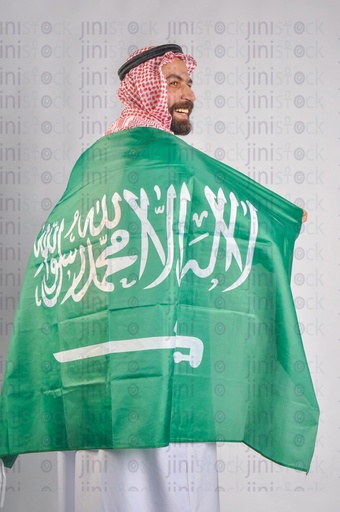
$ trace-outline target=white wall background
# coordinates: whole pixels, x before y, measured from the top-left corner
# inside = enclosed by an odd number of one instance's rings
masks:
[[[339,109],[340,5],[334,0],[245,0],[233,1],[211,0],[201,7],[198,1],[124,0],[18,1],[1,4],[0,35],[0,292],[0,373],[2,377],[13,317],[23,274],[33,241],[41,225],[64,190],[71,168],[81,152],[96,140],[110,123],[118,117],[120,106],[115,94],[118,87],[116,71],[132,50],[151,44],[179,43],[197,59],[199,65],[194,75],[194,88],[197,98],[194,116],[194,133],[185,139],[196,147],[236,168],[308,210],[309,216],[296,245],[292,285],[305,348],[321,410],[321,418],[314,459],[308,475],[278,466],[239,444],[224,444],[219,447],[219,462],[222,511],[283,511],[336,512],[340,510],[339,411],[339,232]],[[12,470],[7,471],[6,512],[58,511],[56,454],[22,455]]]

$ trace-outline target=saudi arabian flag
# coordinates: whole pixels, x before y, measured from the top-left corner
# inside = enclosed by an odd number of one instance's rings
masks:
[[[268,458],[285,466],[305,471],[309,469],[314,448],[319,412],[302,344],[290,288],[293,247],[301,226],[302,210],[235,170],[211,158],[172,135],[154,128],[138,128],[102,137],[80,157],[73,170],[66,190],[38,235],[28,264],[10,346],[1,400],[0,456],[9,467],[19,453],[99,448],[160,447],[172,442],[243,442]]]

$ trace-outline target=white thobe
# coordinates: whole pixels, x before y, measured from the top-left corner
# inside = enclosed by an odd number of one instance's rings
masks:
[[[59,512],[209,512],[219,512],[218,475],[216,461],[216,445],[212,443],[178,443],[163,448],[111,450],[84,450],[59,453],[58,463],[59,485]]]

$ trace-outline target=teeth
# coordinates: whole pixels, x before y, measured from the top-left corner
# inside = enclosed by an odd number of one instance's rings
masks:
[[[177,112],[184,113],[188,114],[189,112],[189,110],[187,109],[176,109]]]

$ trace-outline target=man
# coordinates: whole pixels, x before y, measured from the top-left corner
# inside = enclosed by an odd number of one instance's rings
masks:
[[[194,97],[190,76],[196,62],[175,45],[137,51],[120,69],[121,84],[118,94],[124,106],[121,117],[110,127],[107,134],[81,155],[71,174],[65,192],[37,236],[24,279],[9,352],[0,405],[0,458],[10,467],[19,453],[61,451],[61,512],[115,512],[185,512],[219,511],[216,470],[224,466],[215,463],[215,441],[243,442],[271,460],[288,467],[308,472],[313,454],[319,412],[303,349],[289,283],[294,245],[304,211],[235,170],[215,160],[175,137],[174,133],[188,133]]]
[[[70,503],[74,504],[75,512],[158,512],[219,512],[219,498],[216,465],[216,447],[214,443],[176,443],[163,448],[131,450],[103,451],[80,451],[73,453],[60,455],[59,475],[61,486],[60,500],[61,506],[60,512],[71,512]],[[152,127],[177,135],[187,135],[191,130],[190,115],[194,107],[195,95],[193,91],[191,74],[197,64],[191,56],[184,54],[179,46],[170,44],[156,47],[149,47],[136,51],[118,71],[122,81],[117,95],[124,105],[120,118],[108,128],[107,134],[140,127]]]

